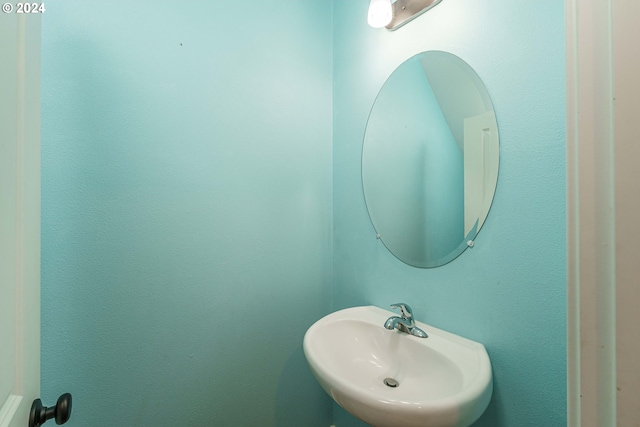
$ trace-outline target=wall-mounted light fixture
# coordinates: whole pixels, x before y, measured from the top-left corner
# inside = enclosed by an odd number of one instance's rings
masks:
[[[409,22],[436,5],[443,0],[397,0],[393,3],[392,0],[371,0],[368,13],[368,21],[369,25],[375,28],[387,27],[387,29],[394,30]]]
[[[368,13],[368,23],[371,27],[375,28],[379,28],[383,27],[387,25],[391,22],[392,18],[392,7],[391,0],[371,0],[370,3]]]

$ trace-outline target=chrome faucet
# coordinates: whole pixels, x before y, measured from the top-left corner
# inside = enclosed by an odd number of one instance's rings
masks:
[[[399,308],[401,312],[401,316],[392,316],[387,319],[384,325],[385,328],[391,330],[397,329],[401,331],[420,338],[427,338],[428,336],[426,332],[416,326],[411,308],[405,303],[397,303],[391,305],[391,308]]]

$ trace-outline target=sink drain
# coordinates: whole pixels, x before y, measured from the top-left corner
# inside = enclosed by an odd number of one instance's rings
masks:
[[[388,387],[395,388],[399,386],[399,382],[392,378],[387,378],[383,380],[384,384],[388,386]]]

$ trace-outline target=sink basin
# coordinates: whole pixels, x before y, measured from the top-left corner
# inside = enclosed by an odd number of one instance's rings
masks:
[[[303,348],[311,370],[323,389],[342,407],[356,417],[376,427],[428,427],[469,426],[481,416],[490,401],[492,393],[492,372],[489,358],[484,345],[419,322],[415,324],[428,333],[429,338],[420,338],[395,330],[387,330],[383,326],[387,318],[397,314],[374,306],[366,306],[345,309],[327,315],[311,326],[305,334]]]

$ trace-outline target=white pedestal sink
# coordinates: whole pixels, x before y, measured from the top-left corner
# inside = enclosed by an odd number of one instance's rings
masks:
[[[489,358],[483,345],[420,322],[415,324],[428,333],[429,338],[420,338],[395,330],[388,330],[383,327],[385,320],[396,313],[372,306],[345,309],[325,316],[310,327],[304,337],[304,352],[312,372],[325,391],[342,407],[356,417],[376,427],[466,427],[476,421],[486,409],[492,394],[492,372]]]

